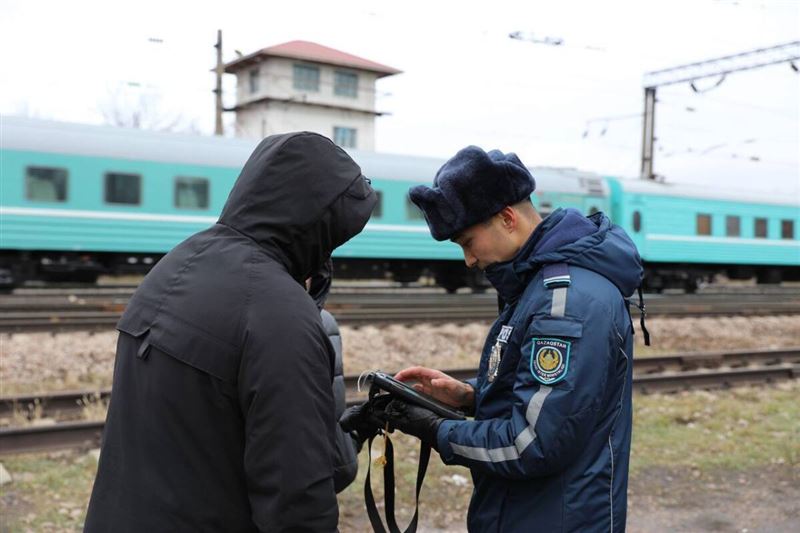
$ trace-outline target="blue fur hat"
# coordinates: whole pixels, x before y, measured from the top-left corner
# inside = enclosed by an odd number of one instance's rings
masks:
[[[439,241],[450,239],[469,227],[488,219],[506,206],[514,204],[528,197],[535,189],[535,179],[514,153],[503,154],[500,150],[493,150],[487,153],[477,146],[468,146],[460,151],[440,168],[434,179],[432,188],[423,185],[412,187],[409,191],[410,200],[422,210],[433,238]]]

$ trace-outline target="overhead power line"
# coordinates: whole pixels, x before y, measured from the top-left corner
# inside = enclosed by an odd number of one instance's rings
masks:
[[[641,177],[645,179],[654,179],[653,163],[654,153],[656,88],[688,81],[696,93],[700,92],[693,83],[698,80],[711,77],[720,77],[717,86],[731,73],[763,67],[769,65],[785,62],[789,63],[793,71],[798,72],[793,62],[800,59],[800,40],[783,44],[749,51],[699,62],[646,73],[644,77],[644,96],[645,104],[642,136]]]
[[[551,46],[563,46],[567,44],[564,39],[560,37],[544,36],[525,31],[515,31],[508,34],[509,38],[522,41],[527,41],[536,44],[541,44]],[[595,51],[604,52],[605,48],[584,44],[573,44],[569,46],[577,46],[584,49]]]
[[[791,42],[771,47],[763,48],[708,60],[646,73],[644,77],[644,86],[651,88],[684,82],[693,82],[697,80],[710,77],[723,76],[730,73],[753,69],[784,62],[790,62],[800,59],[800,41]]]

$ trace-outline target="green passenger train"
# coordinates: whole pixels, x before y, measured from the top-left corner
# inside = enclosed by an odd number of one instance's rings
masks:
[[[257,141],[153,132],[10,117],[3,117],[0,126],[0,277],[7,286],[30,279],[94,281],[100,273],[146,271],[178,242],[214,223],[241,168]],[[647,270],[646,284],[653,290],[677,285],[692,290],[700,280],[721,272],[735,278],[756,277],[763,282],[800,279],[800,240],[796,237],[800,216],[800,202],[777,196],[755,196],[617,178],[565,168],[531,167],[538,184],[532,200],[543,215],[558,207],[574,207],[588,214],[601,210],[626,229],[638,246]],[[443,159],[350,151],[381,197],[364,232],[334,252],[336,275],[341,278],[385,278],[408,282],[428,274],[449,291],[464,286],[481,287],[483,276],[466,268],[457,246],[432,240],[419,210],[408,200],[407,191],[412,184],[430,183]]]

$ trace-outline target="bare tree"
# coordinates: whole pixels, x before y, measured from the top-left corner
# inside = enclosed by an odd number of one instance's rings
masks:
[[[110,87],[107,91],[106,97],[99,102],[98,109],[104,118],[105,122],[114,126],[163,131],[179,131],[199,133],[199,129],[194,120],[187,120],[182,114],[165,110],[161,94],[149,87],[144,87],[134,83],[128,83]]]

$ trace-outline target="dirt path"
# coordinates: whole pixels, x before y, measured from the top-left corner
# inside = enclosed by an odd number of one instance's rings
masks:
[[[797,467],[782,469],[771,467],[764,470],[741,472],[723,471],[711,474],[701,474],[686,470],[651,469],[632,476],[629,486],[627,532],[633,533],[720,532],[753,533],[795,533],[800,530],[800,471]],[[451,499],[441,490],[437,493],[423,492],[424,503],[419,531],[423,533],[445,533],[466,532],[466,509],[468,498]],[[340,527],[341,533],[371,531],[364,509],[351,505],[342,509]],[[402,528],[406,522],[399,519]]]
[[[796,467],[775,467],[741,472],[725,471],[704,474],[689,470],[649,469],[634,476],[629,486],[628,532],[662,533],[708,531],[719,532],[776,533],[800,531],[800,468]]]

